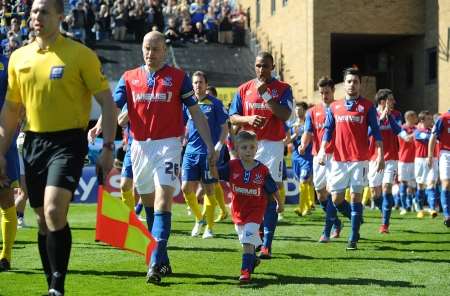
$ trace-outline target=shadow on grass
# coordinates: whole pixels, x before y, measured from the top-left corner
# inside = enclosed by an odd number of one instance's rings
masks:
[[[423,231],[407,230],[401,230],[401,232],[413,234],[424,234],[441,235],[450,235],[450,232],[446,231],[440,232],[435,232]]]
[[[380,243],[387,244],[387,243],[392,244],[406,245],[415,244],[441,244],[448,245],[450,244],[450,240],[396,240],[388,239],[384,240],[374,239],[362,238],[359,240],[363,241]]]
[[[411,253],[419,253],[438,252],[446,252],[450,253],[450,249],[444,250],[426,249],[402,249],[389,246],[375,246],[375,250],[378,251],[395,251]]]
[[[238,252],[242,251],[238,248],[222,248],[210,247],[212,248],[204,247],[190,247],[172,246],[168,246],[168,250],[171,251],[182,251],[201,252]]]
[[[273,278],[268,279],[264,279],[258,278],[258,274],[255,274],[254,280],[254,284],[250,285],[250,288],[263,288],[272,285],[302,284],[326,285],[330,285],[334,286],[338,285],[361,286],[371,286],[375,285],[383,287],[390,287],[413,288],[425,288],[425,285],[416,285],[406,281],[396,281],[382,280],[363,278],[338,278],[316,277],[299,277],[290,275],[286,275],[273,273],[260,273],[263,275],[269,276]],[[247,286],[242,286],[243,289]]]

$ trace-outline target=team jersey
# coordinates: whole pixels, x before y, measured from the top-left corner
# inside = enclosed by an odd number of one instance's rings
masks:
[[[333,102],[327,112],[327,117],[325,125],[325,131],[323,139],[329,143],[332,139],[333,130],[335,133],[335,142],[333,154],[334,160],[343,162],[352,161],[364,161],[369,159],[369,149],[368,128],[371,127],[371,133],[377,141],[382,141],[378,123],[376,110],[372,102],[364,98],[360,97],[355,100],[348,100],[344,99]]]
[[[231,211],[234,223],[240,225],[248,223],[254,223],[261,224],[268,201],[267,194],[271,194],[277,192],[277,185],[271,176],[268,168],[263,164],[257,161],[257,165],[249,171],[245,170],[240,159],[232,159],[224,166],[219,169],[220,179],[228,181],[230,185],[232,195],[231,204]]]
[[[414,141],[407,142],[400,137],[398,137],[399,143],[399,160],[400,162],[409,163],[413,163],[415,158],[415,145]],[[416,128],[415,126],[407,126],[406,124],[402,126],[402,131],[409,135],[413,134]]]
[[[386,118],[382,120],[378,120],[381,134],[383,142],[384,158],[385,161],[392,160],[398,160],[399,147],[397,135],[401,133],[401,114],[399,111],[393,110],[391,114]],[[369,134],[369,150],[370,160],[374,160],[377,158],[376,145],[376,140],[371,135],[371,128]],[[382,114],[378,113],[377,116],[378,118]]]
[[[258,140],[280,141],[285,138],[284,122],[273,114],[268,105],[260,96],[257,89],[257,80],[253,79],[240,86],[230,106],[229,115],[231,116],[235,114],[246,116],[258,115],[265,118],[265,122],[262,128],[255,128],[247,124],[243,126],[243,130],[249,130],[255,132]],[[291,87],[287,84],[274,78],[268,84],[267,90],[271,95],[273,100],[292,111],[292,105],[293,99]]]
[[[324,125],[325,127],[326,116],[328,107],[325,107],[323,103],[320,103],[310,108],[307,112],[305,122],[305,130],[312,134],[312,144],[313,142],[312,153],[313,155],[317,155],[320,149],[321,144],[323,136],[325,132]],[[335,137],[333,132],[332,140],[326,145],[325,153],[329,154],[333,153],[334,141]]]
[[[2,109],[4,104],[8,83],[8,58],[0,54],[0,110]]]
[[[429,140],[431,136],[431,129],[427,128],[417,128],[414,133],[415,153],[415,157],[418,158],[424,158],[428,157],[428,146]]]
[[[228,114],[221,101],[214,97],[209,95],[207,95],[204,99],[197,101],[202,112],[206,116],[209,126],[213,144],[216,144],[219,140],[222,129],[222,125],[226,123],[228,119]],[[188,141],[186,147],[185,153],[203,154],[207,154],[207,147],[200,135],[194,123],[187,107],[183,105],[183,111],[184,119],[187,124],[187,137]]]
[[[312,154],[313,144],[309,143],[303,155],[300,155],[298,149],[301,144],[301,138],[303,134],[306,130],[305,124],[294,124],[294,126],[290,128],[290,133],[291,135],[295,134],[297,129],[297,137],[292,140],[292,143],[294,147],[292,154],[292,159],[295,160],[312,160],[313,156]]]
[[[92,96],[103,91],[109,90],[109,84],[101,69],[101,64],[95,52],[82,44],[58,34],[56,40],[45,49],[41,49],[36,41],[15,50],[11,56],[8,68],[8,91],[5,99],[24,105],[26,113],[26,123],[25,130],[35,132],[52,132],[73,129],[87,129],[92,101]]]
[[[438,119],[433,128],[432,133],[436,135],[440,143],[440,149],[450,151],[450,109],[449,111],[445,113],[441,116]]]
[[[152,74],[143,66],[125,72],[118,83],[114,93],[114,101],[119,108],[122,108],[124,104],[128,104],[128,112],[131,134],[135,140],[142,141],[150,139],[155,140],[181,136],[184,132],[184,123],[182,111],[182,104],[189,107],[197,104],[192,87],[191,81],[184,71],[167,65]]]

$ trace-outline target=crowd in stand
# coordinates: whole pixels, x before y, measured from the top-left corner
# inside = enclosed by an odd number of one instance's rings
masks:
[[[140,42],[146,33],[153,30],[163,32],[167,38],[167,43],[190,42],[196,43],[201,42],[216,42],[227,44],[244,45],[246,15],[233,1],[225,0],[105,0],[70,0],[71,11],[63,22],[63,30],[68,34],[86,43],[108,39],[123,41],[127,39],[127,33],[131,33],[136,41]]]

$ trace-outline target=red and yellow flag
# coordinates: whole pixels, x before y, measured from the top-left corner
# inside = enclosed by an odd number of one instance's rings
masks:
[[[127,250],[141,254],[145,256],[147,265],[149,264],[152,252],[156,245],[156,241],[150,234],[148,230],[138,218],[134,212],[128,208],[128,206],[119,199],[113,197],[110,193],[103,189],[103,186],[99,186],[98,193],[96,232],[96,239],[118,248]]]

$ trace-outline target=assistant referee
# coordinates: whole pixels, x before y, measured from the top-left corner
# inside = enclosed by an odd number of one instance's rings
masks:
[[[31,208],[35,210],[39,227],[38,240],[39,251],[44,271],[47,278],[49,295],[64,295],[64,282],[69,260],[71,247],[71,233],[67,220],[68,209],[81,175],[85,156],[88,149],[85,131],[87,127],[91,108],[91,98],[93,94],[102,108],[104,144],[98,163],[105,176],[112,166],[113,139],[115,134],[115,111],[108,83],[101,71],[101,65],[95,53],[83,45],[62,36],[59,31],[59,23],[63,20],[64,4],[63,0],[34,0],[31,11],[31,24],[37,35],[36,41],[15,51],[10,58],[8,73],[8,88],[5,103],[0,116],[0,169],[1,181],[6,184],[7,179],[5,171],[5,154],[13,138],[21,108],[25,108],[27,121],[24,147],[24,160],[26,180]]]

